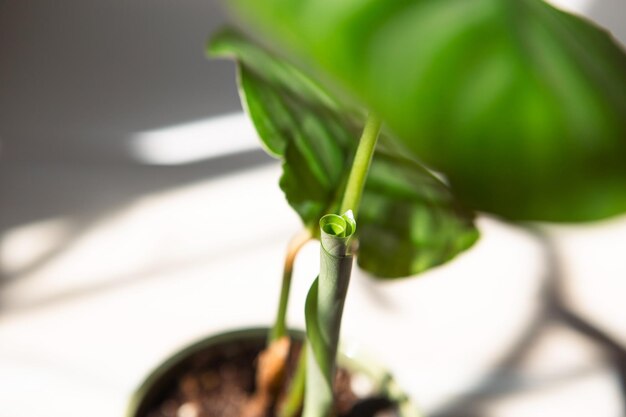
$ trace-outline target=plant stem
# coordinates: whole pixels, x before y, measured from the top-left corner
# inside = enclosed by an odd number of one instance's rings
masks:
[[[360,139],[348,179],[341,206],[339,213],[344,213],[351,209],[356,219],[364,186],[367,175],[382,124],[382,120],[372,114],[369,114],[363,131]]]
[[[303,229],[291,239],[288,245],[284,264],[281,290],[276,320],[274,325],[269,334],[269,343],[277,340],[286,335],[287,335],[286,316],[293,271],[294,262],[297,255],[305,244],[312,239],[311,233],[307,229]]]
[[[320,220],[321,254],[320,274],[311,287],[307,296],[305,311],[308,353],[307,358],[305,394],[303,417],[329,417],[333,403],[333,383],[335,372],[337,348],[343,308],[351,274],[352,256],[350,252],[351,240],[354,235],[356,227],[355,217],[358,211],[366,179],[382,124],[380,119],[370,113],[367,120],[356,151],[342,200],[340,213],[346,213],[341,216],[333,214],[326,215]]]
[[[301,409],[302,406],[305,388],[307,355],[306,352],[306,343],[303,343],[301,350],[300,350],[298,362],[295,373],[290,385],[285,402],[282,405],[279,412],[279,417],[295,417]]]
[[[382,124],[382,120],[371,114],[367,118],[355,155],[348,179],[341,206],[340,213],[344,213],[351,209],[355,218],[356,218],[366,178]],[[269,342],[275,341],[286,334],[286,315],[292,276],[294,260],[299,251],[312,237],[310,232],[304,229],[291,240],[288,247],[284,265],[282,284],[276,321],[269,335]]]
[[[324,216],[320,221],[321,237],[320,274],[311,287],[306,299],[305,312],[307,339],[307,359],[305,393],[303,417],[328,417],[332,409],[333,401],[333,391],[332,387],[335,373],[335,364],[342,313],[352,267],[351,242],[357,225],[349,212],[342,216],[332,214]]]

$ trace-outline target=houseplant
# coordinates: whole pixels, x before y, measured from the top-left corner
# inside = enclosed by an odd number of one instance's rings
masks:
[[[268,337],[270,353],[287,335],[285,315],[293,261],[302,243],[312,238],[321,239],[321,276],[313,284],[306,302],[307,353],[300,367],[307,376],[287,389],[287,405],[305,389],[304,417],[327,416],[332,408],[332,384],[342,308],[347,289],[353,253],[358,251],[358,265],[377,277],[392,278],[414,275],[451,259],[477,241],[478,233],[473,222],[475,211],[485,211],[511,221],[590,221],[626,212],[626,55],[607,33],[581,18],[560,11],[539,0],[404,1],[400,2],[358,1],[343,3],[284,0],[266,1],[234,0],[228,3],[241,29],[228,29],[213,37],[210,54],[237,58],[242,100],[268,153],[283,159],[281,186],[288,200],[303,220],[305,230],[293,242],[287,256],[277,319]],[[296,415],[288,408],[276,407],[280,415]]]

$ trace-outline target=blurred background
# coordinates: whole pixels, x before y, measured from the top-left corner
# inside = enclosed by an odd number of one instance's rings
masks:
[[[277,186],[281,166],[262,152],[251,126],[241,113],[232,62],[206,60],[203,50],[207,36],[227,20],[215,0],[89,1],[0,0],[0,417],[122,415],[130,394],[152,368],[176,349],[207,334],[235,327],[269,324],[274,317],[284,248],[300,225]],[[345,340],[360,345],[389,367],[425,412],[433,416],[626,416],[626,261],[626,216],[584,226],[540,225],[540,232],[531,232],[482,216],[478,222],[483,235],[479,243],[457,260],[415,279],[380,284],[357,272],[350,289],[343,327]],[[558,0],[557,5],[587,15],[626,42],[626,2],[622,0]],[[317,247],[307,246],[298,260],[289,317],[295,327],[303,327],[303,299],[317,266]]]

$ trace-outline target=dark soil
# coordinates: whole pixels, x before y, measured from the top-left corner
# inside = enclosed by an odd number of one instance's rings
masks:
[[[255,389],[255,370],[256,358],[265,345],[263,340],[229,342],[229,344],[208,348],[184,360],[167,373],[161,379],[147,395],[136,417],[240,417],[243,408]],[[373,416],[377,411],[388,410],[391,406],[388,400],[377,398],[358,399],[351,389],[351,375],[346,369],[338,369],[335,381],[335,416],[360,417]],[[291,349],[286,372],[288,382],[294,372],[300,347],[297,341]],[[275,414],[272,406],[265,417],[271,417]]]

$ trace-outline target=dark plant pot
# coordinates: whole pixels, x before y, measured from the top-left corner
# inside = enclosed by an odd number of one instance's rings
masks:
[[[132,395],[126,413],[126,417],[142,417],[167,395],[183,373],[199,355],[216,350],[220,347],[230,347],[221,350],[248,357],[255,357],[258,352],[264,348],[268,330],[264,328],[248,328],[219,334],[202,339],[186,347],[169,357],[150,374]],[[358,380],[360,391],[369,391],[368,396],[373,401],[387,400],[395,404],[396,414],[402,417],[419,417],[417,410],[396,383],[391,374],[370,360],[366,360],[356,349],[352,348],[341,352],[338,359],[339,365],[349,371],[354,381]],[[291,335],[295,340],[302,340],[304,332],[292,330]]]

